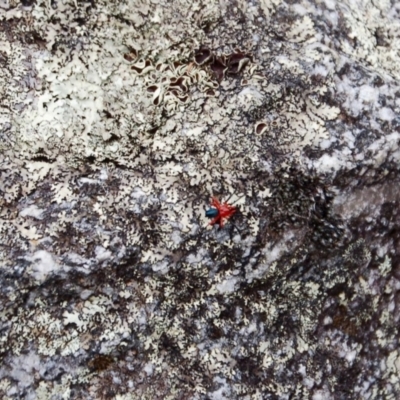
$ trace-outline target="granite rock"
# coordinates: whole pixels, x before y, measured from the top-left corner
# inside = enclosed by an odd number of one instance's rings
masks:
[[[400,5],[394,0],[298,0],[98,0],[0,0],[0,272],[0,396],[4,399],[344,399],[397,399],[400,395],[399,319],[400,315],[400,111]],[[238,211],[220,228],[210,226],[205,214],[212,196],[236,206]]]

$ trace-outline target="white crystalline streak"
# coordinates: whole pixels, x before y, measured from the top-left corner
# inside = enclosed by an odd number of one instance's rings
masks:
[[[40,209],[35,205],[30,205],[22,210],[19,214],[22,217],[32,217],[39,220],[43,218],[42,215],[42,214],[44,210]]]
[[[33,262],[32,267],[33,276],[38,280],[42,280],[46,278],[50,273],[58,271],[60,269],[60,265],[55,261],[52,255],[48,252],[44,250],[39,250],[30,258]]]
[[[34,380],[34,375],[31,373],[35,370],[39,370],[40,363],[40,359],[38,355],[31,351],[29,353],[13,358],[12,363],[13,367],[10,372],[10,376],[14,379],[19,382],[22,387],[26,387],[32,384]]]
[[[231,277],[216,285],[217,290],[221,293],[232,293],[235,289],[235,285],[239,279]]]
[[[104,261],[110,258],[112,254],[111,251],[107,250],[102,246],[96,246],[95,250],[96,258],[99,262]]]
[[[323,173],[326,172],[338,171],[342,167],[345,162],[341,159],[341,155],[335,152],[331,155],[327,154],[325,154],[320,158],[313,163],[313,166],[319,171]]]

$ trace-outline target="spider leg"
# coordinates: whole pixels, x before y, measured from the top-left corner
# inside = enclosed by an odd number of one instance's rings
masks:
[[[225,203],[228,203],[231,198],[232,198],[233,194],[234,193],[231,193],[227,200],[226,199]]]
[[[220,215],[217,215],[215,218],[214,217],[210,223],[210,225],[215,225],[213,224],[217,223],[220,218]]]
[[[211,202],[212,205],[218,209],[222,206],[221,205],[219,201],[214,197],[212,197]]]
[[[247,196],[245,194],[242,196],[237,198],[233,203],[234,204],[236,203],[243,198]],[[231,199],[234,194],[233,192],[226,201],[226,203],[228,203],[230,199]],[[230,207],[232,207],[231,205]]]
[[[231,223],[236,230],[241,234],[242,232],[236,225],[236,223],[235,225],[232,221]]]

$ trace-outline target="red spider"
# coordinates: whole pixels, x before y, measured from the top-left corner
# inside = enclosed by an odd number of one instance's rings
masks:
[[[226,203],[221,204],[214,196],[211,200],[211,205],[216,208],[212,208],[206,211],[206,216],[210,218],[214,217],[210,223],[210,225],[214,225],[215,223],[219,223],[219,224],[222,229],[223,225],[223,220],[226,219],[230,218],[236,211],[236,207],[229,205]]]

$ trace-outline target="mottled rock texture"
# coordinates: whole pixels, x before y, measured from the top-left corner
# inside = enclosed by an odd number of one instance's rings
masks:
[[[212,399],[314,399],[398,399],[400,395],[399,319],[400,315],[400,81],[400,3],[395,0],[98,0],[0,0],[0,280],[0,395],[2,399]],[[204,214],[212,195],[239,208],[223,229],[209,226]]]

